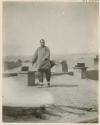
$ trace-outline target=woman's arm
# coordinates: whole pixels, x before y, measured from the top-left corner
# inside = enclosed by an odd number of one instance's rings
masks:
[[[38,55],[38,48],[35,52],[35,53],[32,60],[32,65],[36,62]]]

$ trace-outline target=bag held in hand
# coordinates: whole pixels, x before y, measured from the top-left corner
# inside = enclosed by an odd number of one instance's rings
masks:
[[[39,70],[46,70],[52,68],[55,64],[56,63],[52,60],[49,60],[47,59],[43,61],[40,65]]]
[[[47,59],[42,62],[41,63],[39,69],[40,70],[46,70],[51,68],[50,60]]]

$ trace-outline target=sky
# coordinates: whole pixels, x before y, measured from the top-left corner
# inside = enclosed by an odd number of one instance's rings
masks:
[[[61,54],[82,53],[90,53],[97,52],[98,50],[98,20],[99,10],[98,3],[87,3],[89,4],[84,3],[74,2],[75,3],[61,2],[3,2],[3,54],[6,55],[14,56],[25,55],[33,55],[36,49],[36,48],[40,46],[40,42],[39,42],[41,38],[45,39],[46,43],[46,44],[50,49],[52,54]]]

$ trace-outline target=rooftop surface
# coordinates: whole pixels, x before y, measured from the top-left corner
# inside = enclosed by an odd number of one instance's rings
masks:
[[[98,81],[85,79],[80,79],[73,76],[66,75],[52,76],[51,83],[51,87],[46,87],[46,81],[44,81],[44,87],[40,88],[36,87],[38,86],[33,86],[31,87],[27,86],[27,79],[25,75],[19,75],[11,78],[4,78],[3,85],[3,105],[7,106],[17,106],[22,107],[20,106],[27,107],[36,107],[36,104],[38,108],[38,106],[45,105],[49,104],[49,107],[46,108],[46,112],[43,114],[45,117],[45,119],[42,119],[34,118],[34,116],[24,116],[17,118],[19,119],[15,119],[12,117],[8,116],[4,116],[4,120],[10,122],[57,122],[81,122],[85,120],[94,119],[98,117]],[[20,101],[18,100],[16,99],[20,99]]]

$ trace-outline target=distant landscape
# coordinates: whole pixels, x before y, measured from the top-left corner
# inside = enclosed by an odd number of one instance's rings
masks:
[[[66,60],[68,65],[68,68],[71,69],[74,67],[77,62],[80,62],[85,63],[86,66],[90,68],[92,68],[94,65],[94,58],[97,57],[95,56],[99,54],[95,53],[92,53],[90,54],[70,54],[56,55],[52,54],[54,55],[51,55],[51,59],[56,60],[54,61],[59,61]],[[21,64],[23,61],[30,62],[32,61],[32,56],[3,56],[3,62],[5,71],[7,69],[11,69],[21,66]]]

